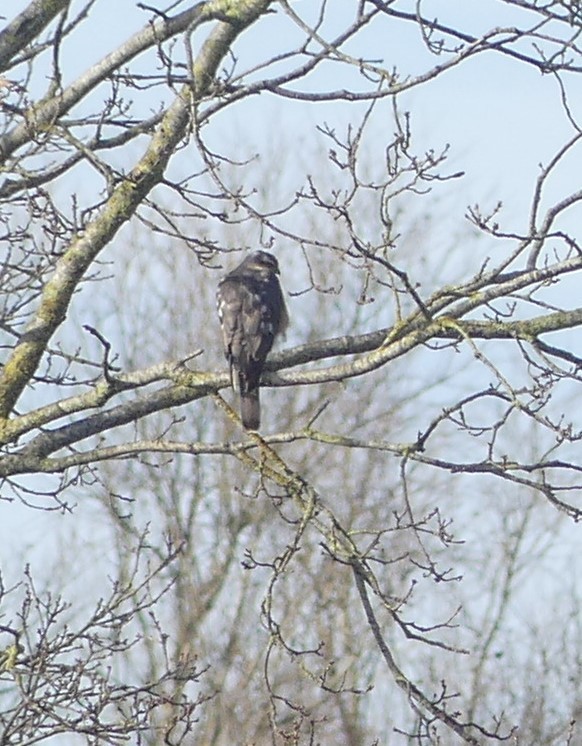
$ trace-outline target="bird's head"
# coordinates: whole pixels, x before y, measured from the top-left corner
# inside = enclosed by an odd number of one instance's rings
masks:
[[[275,256],[265,251],[256,251],[246,258],[244,263],[247,268],[264,273],[270,273],[272,272],[278,275],[280,274],[278,262]]]

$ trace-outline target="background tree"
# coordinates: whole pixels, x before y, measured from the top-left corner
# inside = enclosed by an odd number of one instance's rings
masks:
[[[499,0],[468,16],[452,3],[440,4],[438,19],[429,3],[367,1],[296,4],[266,0],[227,0],[132,7],[114,20],[104,3],[32,1],[0,31],[2,101],[0,212],[2,227],[0,419],[3,546],[0,618],[1,743],[215,743],[575,743],[580,705],[580,589],[576,579],[580,481],[577,328],[582,322],[575,285],[581,266],[576,165],[582,130],[577,115],[580,15],[575,4]],[[531,75],[541,100],[552,87],[560,123],[539,146],[542,165],[531,177],[528,207],[507,212],[498,201],[513,178],[501,150],[484,154],[497,167],[499,190],[488,208],[465,202],[482,187],[447,145],[423,144],[414,113],[446,77],[465,69],[476,87],[484,70],[498,76],[500,99],[506,74]],[[277,250],[293,322],[284,349],[272,355],[264,381],[262,434],[242,432],[231,402],[214,306],[217,279],[249,249]],[[454,127],[454,96],[440,100],[439,118]],[[482,152],[486,126],[473,146]]]

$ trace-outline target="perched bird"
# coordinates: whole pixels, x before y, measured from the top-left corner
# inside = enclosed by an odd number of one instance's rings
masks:
[[[231,385],[240,395],[240,407],[243,426],[248,430],[258,430],[260,423],[259,382],[266,358],[272,347],[276,335],[284,332],[288,324],[288,316],[278,276],[279,270],[277,259],[271,254],[264,251],[256,251],[247,257],[220,281],[217,291],[217,304],[222,330],[225,355],[230,367]]]

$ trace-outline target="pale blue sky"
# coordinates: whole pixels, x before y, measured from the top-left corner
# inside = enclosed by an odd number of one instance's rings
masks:
[[[508,229],[524,230],[534,183],[540,163],[545,163],[573,131],[561,107],[558,86],[553,78],[489,51],[402,95],[400,107],[412,113],[413,145],[420,156],[425,148],[441,149],[446,143],[451,146],[448,172],[465,171],[465,177],[437,187],[431,194],[415,198],[409,209],[438,215],[431,240],[439,250],[465,229],[465,209],[477,201],[488,209],[501,199],[505,206],[502,216]],[[343,102],[311,105],[265,95],[237,104],[219,115],[204,134],[216,149],[236,150],[242,144],[250,153],[259,151],[265,142],[281,143],[292,153],[306,147],[326,149],[330,146],[315,129],[325,121],[340,131],[351,121],[357,125],[365,105],[348,106]],[[134,0],[98,0],[87,22],[63,48],[65,86],[145,23],[150,15],[136,8]],[[427,54],[414,25],[371,27],[362,37],[351,42],[348,49],[353,55],[382,60],[387,67],[397,66],[402,76],[418,73],[437,60]],[[494,0],[442,0],[423,4],[427,15],[439,11],[439,20],[462,24],[464,30],[475,33],[502,23],[512,24],[523,15]],[[243,66],[280,50],[289,41],[290,25],[280,12],[265,18],[239,40],[235,49]],[[384,145],[392,136],[391,105],[388,100],[378,106],[370,140],[381,159]],[[578,154],[552,180],[547,199],[555,199],[577,188],[579,179]],[[344,81],[337,78],[340,68],[333,67],[319,73],[319,85],[330,88],[344,87]],[[140,107],[156,109],[161,100],[169,98],[162,87],[140,97]],[[341,0],[331,2],[333,24],[340,28],[351,3]],[[303,175],[293,167],[295,158],[285,158],[285,170],[280,177],[292,184]],[[73,172],[61,188],[66,192],[92,187]],[[45,73],[37,72],[30,88],[33,95],[45,88],[50,68]],[[280,164],[276,149],[266,147],[264,157],[275,171]],[[28,4],[27,0],[12,1],[10,13],[15,13]],[[580,83],[572,79],[569,83],[580,101]],[[578,207],[567,220],[572,224],[580,223]],[[308,0],[296,0],[297,10],[309,7]],[[11,532],[7,540],[21,541],[22,534]],[[132,148],[135,155],[144,147],[143,141]],[[414,9],[415,2],[402,3],[402,8]],[[27,521],[30,511],[23,509],[23,521]],[[152,58],[143,58],[144,71]],[[76,117],[84,110],[81,103],[75,113]],[[180,168],[178,159],[171,167]]]
[[[464,215],[468,206],[479,202],[486,211],[500,200],[505,204],[499,219],[507,230],[525,231],[534,184],[539,169],[574,132],[564,113],[556,79],[493,52],[487,52],[400,96],[400,108],[411,112],[413,147],[420,156],[426,148],[440,149],[450,144],[450,161],[444,172],[465,171],[465,177],[436,186],[430,194],[408,199],[407,208],[417,215],[432,214],[430,241],[434,246],[434,273],[446,264],[445,250],[459,236],[464,243],[461,258],[475,271],[495,245],[487,239],[471,240]],[[294,155],[302,151],[327,151],[329,144],[315,128],[325,122],[342,132],[350,121],[357,126],[367,105],[341,102],[311,105],[263,94],[226,109],[203,131],[206,140],[216,151],[240,154],[262,152],[264,165],[280,175],[292,191],[304,178],[304,162]],[[89,532],[92,538],[109,535],[97,508],[87,502],[74,515],[41,514],[17,503],[0,503],[0,539],[5,559],[18,558],[3,568],[7,584],[21,576],[21,557],[26,554],[36,572],[50,571],[51,553],[64,536],[72,567],[75,553]],[[98,0],[87,22],[63,48],[65,86],[146,23],[150,14],[138,9],[134,0]],[[379,60],[389,68],[396,66],[402,76],[418,74],[441,60],[427,54],[416,26],[395,23],[374,25],[347,47],[352,55]],[[497,0],[428,0],[421,4],[426,14],[475,34],[497,25],[523,23],[524,14]],[[291,27],[279,9],[276,15],[265,17],[238,40],[235,51],[243,67],[277,53],[289,43]],[[371,164],[381,170],[383,149],[393,136],[390,100],[379,103],[369,135]],[[553,176],[544,199],[546,205],[579,188],[580,147]],[[578,560],[579,526],[567,524],[558,560],[545,567],[574,567]],[[84,180],[84,172],[78,169],[61,182],[58,198],[68,199],[72,192],[93,191],[93,182]],[[345,70],[337,66],[323,69],[316,79],[298,85],[335,89],[347,85],[339,76]],[[137,96],[140,110],[156,109],[161,101],[169,101],[168,89],[161,87]],[[339,30],[352,3],[347,0],[330,0],[330,22]],[[145,139],[135,143],[126,157],[113,156],[118,167],[129,168],[145,147]],[[36,72],[30,87],[33,97],[46,88],[50,67]],[[571,76],[571,105],[582,114],[582,84]],[[101,593],[91,578],[104,568],[78,568],[87,582],[87,593]],[[532,576],[537,591],[560,586],[555,578]],[[582,222],[578,205],[563,220],[575,233]],[[186,148],[170,165],[176,172],[189,167]],[[505,486],[498,486],[501,495],[490,495],[491,503],[514,499]],[[10,0],[10,16],[29,4],[27,0]],[[320,5],[312,0],[295,0],[297,11]],[[138,62],[148,72],[155,59],[151,53]],[[78,106],[73,115],[94,109],[89,102]],[[397,5],[412,12],[417,4],[411,0]],[[519,612],[525,615],[537,602],[532,593],[531,603]],[[556,514],[548,505],[543,507],[553,520]],[[409,374],[421,378],[427,372],[423,369]],[[463,508],[486,511],[483,505],[467,506]],[[423,264],[414,280],[428,270]],[[280,147],[287,149],[287,157],[281,158]],[[204,38],[206,26],[195,39]],[[41,476],[34,483],[45,485]],[[74,0],[73,8],[83,5]]]
[[[571,130],[561,109],[558,86],[553,78],[499,54],[486,52],[401,97],[401,107],[411,110],[414,138],[419,150],[424,146],[438,149],[448,142],[451,147],[451,170],[463,169],[467,177],[453,184],[451,199],[460,212],[465,203],[502,199],[507,206],[507,215],[518,220],[527,206],[539,163],[547,160]],[[344,103],[309,105],[264,95],[233,107],[212,124],[216,141],[270,138],[274,130],[293,149],[306,139],[316,140],[315,125],[327,121],[338,126],[357,119],[362,106],[348,106]],[[135,0],[99,0],[91,12],[89,20],[76,31],[74,39],[63,46],[65,84],[147,22],[150,14],[137,8]],[[382,60],[388,68],[397,67],[403,76],[421,72],[442,59],[427,54],[415,25],[402,23],[372,24],[363,34],[350,42],[347,49],[353,55]],[[523,22],[529,16],[496,0],[440,0],[422,3],[424,13],[473,34],[495,26]],[[266,17],[238,41],[235,49],[243,65],[252,59],[261,59],[288,46],[295,30],[279,9],[276,15]],[[344,24],[353,3],[333,0],[329,14],[335,28],[329,28],[330,37]],[[316,74],[323,87],[336,88],[346,84],[336,76],[349,71],[336,67]],[[162,87],[147,95],[154,109],[164,95]],[[28,4],[26,0],[13,0],[10,11],[15,13]],[[310,7],[308,0],[296,0],[295,7],[301,12]],[[404,10],[414,10],[414,1],[398,4]],[[564,180],[575,182],[575,173],[563,173]],[[36,77],[34,87],[38,90],[45,84]],[[380,121],[377,136],[383,137]]]

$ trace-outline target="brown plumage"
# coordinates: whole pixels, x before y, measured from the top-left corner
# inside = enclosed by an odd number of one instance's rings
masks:
[[[217,294],[218,311],[222,329],[225,355],[229,364],[232,387],[240,394],[241,420],[247,430],[258,430],[260,422],[259,384],[265,361],[277,334],[284,332],[288,322],[288,316],[278,276],[279,270],[277,259],[271,254],[263,251],[257,251],[245,258],[242,263],[224,277],[218,285]]]

